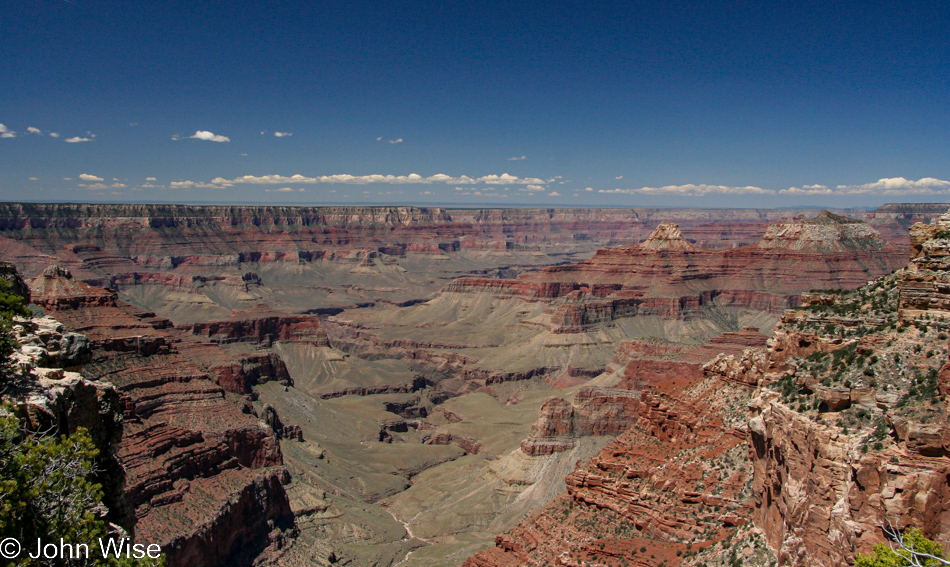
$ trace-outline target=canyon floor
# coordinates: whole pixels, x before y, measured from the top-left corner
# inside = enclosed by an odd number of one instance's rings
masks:
[[[775,512],[763,513],[752,473],[764,458],[748,460],[749,406],[759,393],[756,381],[721,361],[764,349],[775,328],[786,329],[803,292],[857,288],[905,266],[913,244],[907,228],[946,211],[946,206],[889,206],[873,211],[507,209],[503,210],[36,205],[5,205],[0,212],[0,255],[24,276],[40,309],[91,342],[91,355],[71,369],[118,388],[126,426],[115,453],[125,472],[126,526],[168,550],[170,564],[390,565],[427,566],[552,564],[716,564],[713,549],[740,549],[749,564],[774,561],[785,539],[752,526],[776,524]],[[840,392],[808,383],[808,408],[832,401]]]

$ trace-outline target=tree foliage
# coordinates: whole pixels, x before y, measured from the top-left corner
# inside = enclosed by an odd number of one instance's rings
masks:
[[[92,547],[108,535],[105,521],[100,517],[102,496],[101,486],[90,481],[98,451],[85,429],[80,428],[72,435],[59,437],[39,435],[23,431],[14,417],[8,415],[0,417],[0,539],[14,537],[26,548],[38,539],[47,542],[85,543]],[[130,566],[161,565],[163,561],[110,558],[104,561],[96,552],[87,559],[51,563],[59,565],[91,565]],[[48,565],[52,560],[31,560],[24,551],[19,558],[17,565]]]
[[[881,543],[874,546],[872,555],[857,554],[855,567],[931,567],[950,565],[950,561],[945,558],[943,547],[925,537],[919,528],[910,528],[902,534],[896,530],[884,529],[895,541],[895,545]]]
[[[0,420],[0,510],[0,533],[26,541],[34,540],[39,537],[45,540],[51,533],[71,542],[86,542],[104,533],[94,512],[102,497],[101,487],[87,480],[93,472],[94,460],[98,453],[86,431],[82,429],[68,437],[37,436],[23,433],[14,418],[7,417]]]
[[[30,313],[26,306],[22,297],[9,291],[13,285],[7,280],[0,277],[0,395],[16,377],[16,373],[10,358],[18,345],[12,331],[12,318],[16,315],[27,317]]]

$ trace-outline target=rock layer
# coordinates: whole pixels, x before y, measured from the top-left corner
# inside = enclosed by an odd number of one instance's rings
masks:
[[[74,280],[66,269],[52,267],[30,283],[36,301],[69,328],[87,333],[92,343],[91,360],[81,368],[86,378],[112,383],[118,392],[117,404],[123,409],[125,427],[115,455],[126,472],[124,498],[134,510],[137,542],[161,544],[170,565],[224,565],[255,548],[258,553],[281,537],[274,527],[291,528],[293,520],[282,484],[288,480],[277,441],[271,428],[246,413],[201,366],[178,351],[176,330],[169,323],[118,301],[114,293]]]
[[[509,280],[462,278],[445,287],[448,292],[472,293],[485,292],[500,296],[552,302],[552,323],[559,332],[574,333],[624,317],[651,315],[676,319],[701,317],[704,309],[714,306],[779,313],[796,304],[801,293],[814,288],[846,288],[858,285],[895,269],[904,263],[902,251],[885,243],[867,223],[826,212],[813,219],[797,218],[770,226],[759,244],[724,250],[707,250],[696,247],[685,240],[678,226],[669,222],[661,223],[647,240],[635,246],[624,246],[598,250],[592,259],[569,265],[550,267]]]

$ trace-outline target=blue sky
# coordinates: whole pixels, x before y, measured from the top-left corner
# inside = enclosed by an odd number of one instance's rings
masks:
[[[404,204],[670,206],[874,206],[886,201],[950,201],[950,5],[946,2],[534,2],[215,2],[133,2],[110,0],[36,0],[0,13],[0,200]]]

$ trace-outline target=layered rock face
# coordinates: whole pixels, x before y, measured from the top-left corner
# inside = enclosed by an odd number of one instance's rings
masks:
[[[557,301],[552,304],[552,322],[562,332],[575,332],[616,319],[640,315],[656,315],[668,318],[700,317],[703,309],[714,305],[779,313],[796,303],[801,292],[814,288],[846,288],[858,285],[904,265],[904,253],[882,240],[867,223],[826,212],[813,219],[798,218],[771,225],[760,243],[728,250],[710,250],[698,248],[686,240],[677,224],[665,222],[658,226],[647,240],[637,245],[598,250],[593,258],[572,265],[551,267],[510,280],[463,278],[446,287],[446,291],[468,293],[484,292],[532,300]]]
[[[248,342],[267,347],[278,341],[305,344],[316,346],[328,346],[327,336],[316,317],[296,315],[277,311],[264,304],[260,304],[250,311],[234,311],[227,320],[197,323],[180,327],[185,331],[206,338],[216,343]]]
[[[497,537],[495,547],[469,558],[468,566],[535,565],[660,565],[736,564],[736,549],[747,558],[741,563],[804,566],[845,565],[883,539],[887,521],[902,530],[915,525],[940,544],[950,543],[950,474],[946,395],[950,393],[947,335],[950,330],[936,301],[915,316],[907,313],[906,281],[920,274],[913,264],[906,270],[869,282],[854,291],[805,294],[801,310],[789,311],[766,344],[752,332],[719,339],[734,344],[701,367],[704,378],[694,378],[675,365],[702,349],[632,340],[621,344],[617,359],[626,363],[621,385],[642,390],[638,420],[588,465],[581,465],[567,480],[568,492],[514,529]],[[555,398],[546,404],[535,430],[561,435],[571,422],[573,406]],[[914,227],[916,258],[927,256],[921,250],[941,248],[941,228]],[[757,531],[774,553],[759,557],[755,541]],[[717,516],[701,506],[712,501],[727,508]],[[736,537],[728,535],[730,526],[754,522],[753,531],[737,528]],[[688,457],[696,447],[703,447],[702,467]],[[644,454],[659,459],[652,467],[634,460]],[[692,555],[680,542],[709,547]],[[929,265],[935,279],[944,276],[942,267]],[[828,242],[819,232],[812,242]],[[716,520],[723,531],[713,534]]]
[[[878,232],[865,222],[829,212],[825,210],[812,220],[799,217],[785,221],[781,221],[770,226],[761,240],[756,246],[763,249],[802,250],[828,253],[855,250],[865,251],[874,249],[883,250],[885,245]]]
[[[906,269],[847,294],[812,294],[804,298],[805,310],[787,313],[767,348],[718,358],[709,370],[726,380],[769,387],[750,403],[749,442],[753,473],[753,517],[783,565],[810,566],[846,564],[884,539],[883,527],[890,524],[900,530],[919,526],[927,536],[944,545],[950,542],[950,464],[950,430],[947,426],[946,376],[950,376],[947,354],[947,313],[933,297],[938,288],[928,286],[922,300],[921,285],[946,278],[946,268],[924,251],[942,249],[942,216],[933,224],[912,226],[911,262]]]
[[[61,264],[86,283],[119,291],[123,299],[182,323],[224,318],[231,310],[247,310],[262,302],[286,311],[331,313],[354,306],[383,300],[401,303],[425,298],[453,277],[482,274],[510,275],[533,268],[588,256],[598,248],[641,241],[663,221],[675,221],[702,249],[739,247],[756,242],[768,224],[796,211],[758,210],[566,209],[456,209],[401,207],[210,207],[167,205],[88,205],[0,204],[0,255],[29,277],[36,277],[50,264]],[[869,213],[862,210],[842,210],[837,213],[865,218],[898,247],[906,246],[906,224],[925,219],[922,211],[904,209]],[[671,239],[652,239],[652,244],[671,243]]]
[[[752,391],[708,377],[674,385],[671,379],[639,395],[630,426],[590,462],[581,464],[566,479],[567,491],[513,529],[496,537],[495,546],[466,560],[465,567],[491,567],[533,565],[677,565],[703,547],[728,537],[751,518],[749,471],[738,464],[746,450],[743,432],[739,428],[745,402]],[[537,432],[562,433],[566,406],[549,401],[536,428]],[[562,426],[550,426],[553,417]]]
[[[293,518],[282,486],[288,479],[274,432],[247,411],[246,401],[231,398],[209,373],[179,349],[179,334],[168,322],[116,300],[115,294],[78,281],[64,268],[52,267],[30,282],[34,301],[63,323],[65,328],[84,332],[93,347],[81,371],[87,379],[113,385],[126,424],[114,455],[125,472],[124,500],[134,511],[136,541],[161,544],[171,565],[219,565],[256,555],[269,546],[279,544],[283,535],[274,527],[292,528]]]
[[[780,403],[771,402],[766,399],[755,402],[754,408],[761,413],[749,423],[750,439],[753,449],[755,521],[763,530],[770,544],[777,552],[781,564],[809,566],[849,564],[857,551],[868,552],[873,545],[883,540],[881,526],[890,521],[901,529],[913,526],[922,527],[929,537],[942,542],[950,540],[950,491],[948,487],[950,468],[945,459],[927,458],[904,437],[897,451],[861,453],[855,439],[836,426],[829,427],[808,418]]]
[[[572,403],[557,397],[547,400],[541,409],[537,423],[532,427],[530,437],[521,443],[521,448],[524,453],[533,456],[544,455],[568,450],[574,447],[574,438],[587,435],[617,435],[631,426],[638,416],[639,404],[639,395],[628,390],[585,387],[578,391]]]
[[[911,227],[910,263],[904,272],[900,282],[901,290],[900,308],[902,317],[910,319],[924,315],[932,315],[944,317],[950,312],[950,213],[945,213],[934,219],[931,224],[916,224]]]

